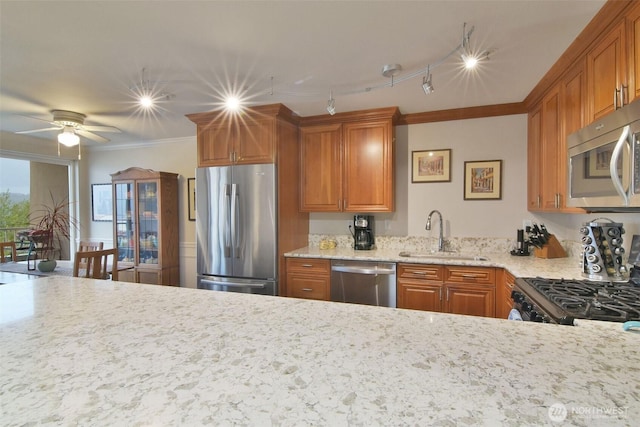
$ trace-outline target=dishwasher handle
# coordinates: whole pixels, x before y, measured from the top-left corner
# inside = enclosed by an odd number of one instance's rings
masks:
[[[368,267],[364,266],[351,266],[333,265],[331,268],[332,271],[347,273],[361,274],[370,275],[391,275],[395,274],[395,269],[391,268]]]

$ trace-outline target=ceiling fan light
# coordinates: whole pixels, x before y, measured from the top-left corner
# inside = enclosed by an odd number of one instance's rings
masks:
[[[75,133],[72,128],[65,127],[64,131],[58,134],[58,142],[68,147],[75,146],[79,144],[79,137]]]

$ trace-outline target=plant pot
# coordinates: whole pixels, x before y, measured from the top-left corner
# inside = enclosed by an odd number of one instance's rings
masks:
[[[37,267],[40,272],[52,272],[55,268],[57,265],[57,263],[55,259],[53,260],[42,260],[38,263]]]

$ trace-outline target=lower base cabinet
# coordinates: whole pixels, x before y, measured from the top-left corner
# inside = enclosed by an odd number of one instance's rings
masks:
[[[286,286],[287,290],[286,295],[290,297],[322,300],[330,301],[330,279],[331,267],[329,259],[303,258],[286,258]]]
[[[399,263],[398,267],[397,292],[398,298],[397,307],[412,309],[489,317],[495,317],[495,299],[496,295],[495,286],[496,269],[491,267],[444,266],[440,265],[412,264]]]
[[[506,270],[501,270],[497,282],[496,307],[496,317],[498,318],[507,319],[513,306],[513,300],[511,299],[511,295],[515,282],[515,278],[511,273]]]

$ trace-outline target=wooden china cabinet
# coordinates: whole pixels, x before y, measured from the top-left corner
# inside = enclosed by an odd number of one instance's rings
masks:
[[[114,244],[118,251],[119,281],[179,286],[180,282],[179,260],[178,187],[178,174],[133,167],[128,169],[112,174],[114,240]]]

